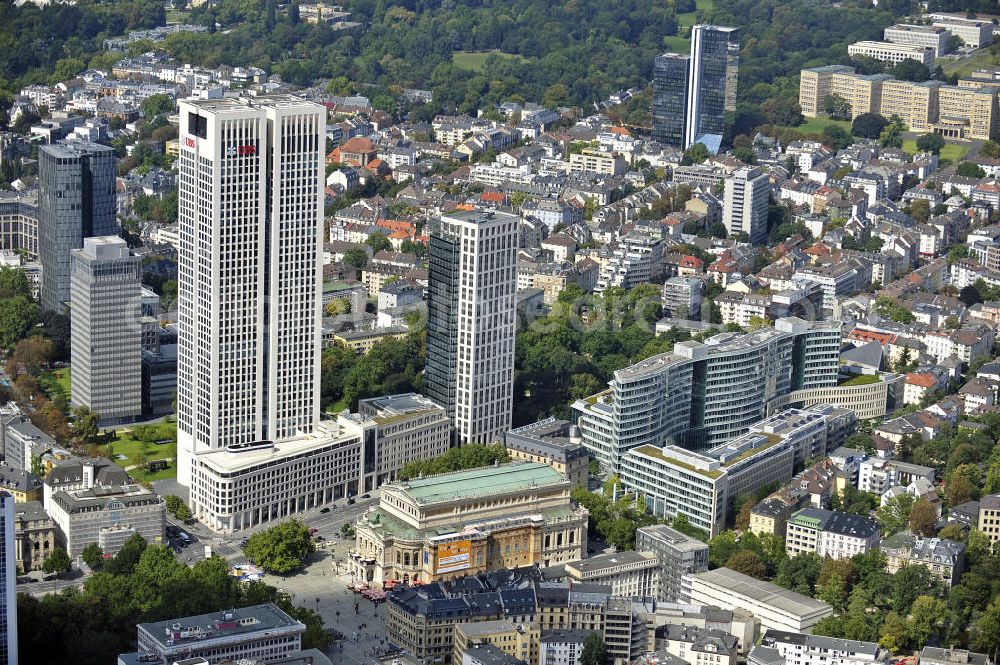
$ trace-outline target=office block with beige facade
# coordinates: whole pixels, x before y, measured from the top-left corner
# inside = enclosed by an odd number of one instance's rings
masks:
[[[879,113],[881,102],[882,87],[885,81],[894,79],[890,75],[882,74],[863,75],[852,73],[835,73],[831,78],[830,93],[838,95],[847,101],[851,109],[852,119],[864,113]]]
[[[87,545],[97,543],[106,554],[116,554],[130,537],[137,533],[149,543],[163,543],[165,523],[165,506],[163,500],[156,494],[138,485],[126,485],[65,491],[54,493],[48,509],[57,527],[59,542],[71,557],[78,557]]]
[[[854,69],[845,65],[829,65],[819,67],[800,70],[800,96],[799,101],[803,116],[810,117],[817,117],[824,114],[826,97],[830,94],[833,76],[837,74],[845,75],[854,74]]]
[[[859,41],[848,46],[848,55],[853,56],[867,56],[885,63],[897,64],[907,59],[914,59],[930,68],[934,66],[935,57],[933,49],[927,47],[871,41]]]
[[[587,487],[589,452],[583,444],[579,429],[569,421],[559,420],[551,417],[506,432],[503,439],[505,447],[513,460],[546,463],[562,474],[575,486]]]
[[[943,29],[949,33],[958,37],[968,46],[979,48],[992,42],[994,23],[987,21],[975,21],[966,19],[954,20],[939,20],[933,21],[932,26]]]
[[[571,172],[588,172],[611,175],[619,175],[627,171],[627,165],[621,153],[615,152],[605,152],[593,149],[585,149],[580,153],[571,153],[569,163]]]
[[[938,119],[934,126],[934,131],[949,139],[991,139],[997,135],[998,115],[998,95],[1000,88],[991,86],[976,89],[957,86],[942,86],[939,90],[939,108]]]
[[[938,117],[938,90],[944,85],[939,81],[912,82],[893,79],[883,81],[880,108],[880,114],[887,118],[897,114],[911,131],[926,132],[932,130],[932,126]]]
[[[536,622],[519,622],[503,619],[456,624],[454,631],[452,663],[462,663],[464,655],[470,647],[491,644],[507,654],[527,663],[538,663],[540,631]]]
[[[503,465],[448,473],[386,485],[381,488],[379,505],[357,520],[355,549],[351,557],[352,572],[358,579],[371,582],[440,580],[505,568],[535,565],[552,566],[581,560],[586,547],[588,511],[570,502],[571,482],[546,463],[518,462]]]

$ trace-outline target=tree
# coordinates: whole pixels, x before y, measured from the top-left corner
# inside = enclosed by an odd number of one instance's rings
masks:
[[[1000,652],[1000,599],[995,599],[972,627],[972,645],[975,651],[994,655]]]
[[[95,572],[100,571],[104,563],[104,554],[102,548],[96,543],[91,543],[84,548],[81,554],[82,560]]]
[[[983,302],[983,299],[978,289],[973,285],[967,285],[960,290],[958,299],[968,306]]]
[[[876,511],[876,516],[881,528],[882,537],[894,534],[904,529],[909,525],[910,517],[914,501],[914,496],[904,493],[890,499]]]
[[[792,98],[782,96],[780,97],[772,97],[763,102],[760,108],[768,122],[771,124],[781,126],[797,126],[802,123],[803,118],[798,101]]]
[[[700,164],[709,158],[710,154],[707,148],[704,144],[699,142],[694,144],[684,152],[682,159],[682,165]]]
[[[51,340],[40,335],[33,334],[18,341],[11,354],[11,362],[18,370],[37,376],[41,370],[51,359],[54,345]]]
[[[14,346],[16,342],[26,336],[35,323],[37,314],[37,305],[25,295],[20,294],[13,297],[0,297],[0,349],[9,349]]]
[[[832,93],[827,95],[824,105],[824,110],[830,117],[838,119],[849,119],[851,112],[851,104],[844,98],[836,93]]]
[[[70,570],[72,563],[70,558],[66,551],[62,548],[57,546],[53,549],[51,553],[43,562],[42,568],[45,573],[55,573],[62,575]]]
[[[985,157],[992,158],[1000,158],[1000,142],[992,140],[987,140],[981,147],[979,154]]]
[[[929,218],[931,213],[929,201],[922,199],[913,200],[910,206],[910,215],[917,221],[924,224]]]
[[[973,178],[985,178],[986,176],[985,171],[978,165],[972,162],[964,161],[957,166],[956,173],[961,176]]]
[[[599,633],[595,632],[591,632],[586,636],[581,653],[580,660],[581,665],[606,665],[608,657],[606,646],[603,639]]]
[[[919,150],[926,152],[931,152],[938,155],[945,144],[944,138],[939,134],[931,132],[923,134],[916,140],[916,145]]]
[[[181,498],[175,495],[165,495],[164,500],[168,512],[175,516],[178,520],[186,521],[192,517],[191,511]]]
[[[909,525],[910,530],[918,534],[928,537],[932,537],[935,533],[935,525],[937,518],[936,511],[932,505],[925,499],[921,497],[915,501],[911,509]]]
[[[161,93],[152,95],[143,100],[141,107],[145,118],[149,120],[161,114],[173,112],[176,106],[173,97],[165,93]]]
[[[315,545],[310,537],[307,527],[297,520],[293,519],[262,532],[258,532],[250,537],[244,550],[246,556],[263,569],[278,574],[284,575],[300,567],[304,559],[315,551]]]
[[[889,71],[896,78],[907,81],[920,82],[930,79],[930,69],[923,63],[911,58],[905,58]]]
[[[367,254],[363,249],[355,247],[345,252],[343,262],[347,265],[354,267],[356,271],[362,271],[367,265],[369,260]]]
[[[911,608],[908,623],[907,636],[910,648],[919,648],[930,643],[933,636],[942,632],[943,627],[947,620],[948,610],[946,603],[942,600],[928,595],[922,595],[915,600]]]
[[[30,282],[25,271],[20,268],[14,268],[3,265],[0,269],[0,297],[7,298],[18,295],[30,296],[31,290]]]
[[[751,550],[740,550],[729,557],[725,566],[731,569],[761,580],[766,580],[768,577],[768,571],[766,566],[757,553]]]
[[[966,536],[965,532],[959,524],[953,523],[948,523],[937,534],[939,538],[946,540],[952,540],[958,542],[964,542]]]
[[[978,490],[976,486],[971,483],[965,475],[954,473],[946,484],[945,497],[949,508],[953,508],[961,504],[974,499],[978,496]]]
[[[895,612],[890,612],[887,616],[882,626],[879,639],[879,645],[893,653],[898,653],[902,651],[907,643],[908,628],[906,620]]]
[[[99,415],[93,412],[85,406],[79,406],[74,411],[74,415],[73,430],[75,438],[82,443],[88,443],[94,440],[98,433]]]
[[[888,123],[887,119],[879,114],[869,113],[864,113],[857,116],[852,123],[852,134],[865,138],[876,139],[880,136],[883,130]]]
[[[366,242],[372,249],[374,253],[381,251],[392,249],[391,243],[385,234],[377,232],[369,235]]]
[[[739,512],[736,517],[734,527],[739,530],[747,530],[749,527],[751,519],[751,513],[754,506],[754,501],[748,498],[742,505]]]

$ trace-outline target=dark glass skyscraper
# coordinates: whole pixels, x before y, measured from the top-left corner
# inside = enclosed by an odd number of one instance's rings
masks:
[[[447,410],[450,417],[454,419],[455,407],[458,326],[459,250],[459,238],[441,230],[440,219],[431,220],[431,228],[428,252],[427,334],[426,341],[427,357],[423,381],[424,393]]]
[[[717,152],[725,131],[725,112],[735,110],[739,55],[739,28],[707,25],[697,25],[692,28],[690,67],[688,82],[688,97],[684,148],[688,147],[700,141],[713,153]]]
[[[70,296],[71,250],[82,248],[85,237],[117,235],[115,176],[116,159],[112,147],[84,141],[72,141],[66,143],[43,146],[39,151],[38,254],[43,269],[39,301],[46,310],[63,311]]]
[[[687,96],[687,88],[690,60],[689,56],[671,53],[666,53],[656,57],[654,64],[653,87],[653,97],[651,114],[652,124],[652,138],[659,143],[683,149]]]

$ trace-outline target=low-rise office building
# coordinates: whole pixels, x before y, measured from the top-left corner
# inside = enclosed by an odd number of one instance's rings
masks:
[[[805,553],[815,553],[822,557],[841,559],[850,558],[858,554],[864,554],[879,546],[879,530],[878,523],[869,518],[837,511],[814,508],[805,508],[792,515],[787,522],[785,543],[787,552],[790,557]]]
[[[28,471],[32,470],[32,458],[38,456],[40,452],[56,445],[55,440],[32,423],[27,416],[17,414],[4,419],[3,425],[0,429],[0,441],[3,445],[4,462],[13,469]]]
[[[593,556],[578,562],[566,564],[565,568],[570,579],[580,582],[610,586],[613,596],[655,598],[659,595],[659,580],[661,563],[658,557],[650,552],[627,551],[623,551]]]
[[[547,463],[517,462],[503,465],[443,474],[382,486],[379,505],[360,518],[356,525],[356,544],[351,563],[356,578],[368,581],[428,581],[470,575],[492,570],[539,564],[547,567],[581,560],[587,540],[587,510],[570,503],[571,483]]]
[[[464,653],[461,661],[455,661],[456,665],[500,665],[528,665],[525,661],[512,656],[490,643],[482,643],[484,644],[470,646]]]
[[[929,48],[934,49],[934,55],[939,56],[949,52],[949,34],[944,28],[933,26],[901,24],[895,24],[884,29],[884,41],[897,44]]]
[[[848,55],[853,56],[867,56],[883,62],[897,64],[907,59],[913,59],[925,65],[929,68],[933,68],[935,59],[934,49],[923,46],[896,44],[888,42],[864,41],[859,41],[848,46]]]
[[[788,665],[878,665],[887,663],[891,655],[889,651],[881,647],[876,643],[818,636],[773,629],[768,629],[761,639],[761,645],[776,650]]]
[[[189,659],[203,658],[212,663],[245,659],[269,662],[280,661],[291,657],[301,650],[301,640],[306,628],[304,624],[294,619],[273,603],[265,604],[189,617],[137,624],[138,655],[150,657],[148,662],[185,662]]]
[[[591,631],[578,629],[542,631],[539,647],[539,665],[580,665],[584,642]]]
[[[932,577],[940,581],[948,589],[958,583],[964,569],[966,545],[958,541],[936,538],[924,538],[907,530],[893,535],[883,540],[880,547],[887,557],[887,570],[891,575],[907,565],[917,565],[927,568]]]
[[[725,609],[747,609],[759,620],[763,628],[808,633],[819,620],[833,614],[833,608],[827,603],[813,599],[768,582],[759,580],[728,568],[721,568],[684,576],[685,601],[694,604],[712,605]]]
[[[679,602],[681,595],[681,581],[684,574],[702,572],[708,569],[709,548],[707,544],[680,532],[664,524],[659,524],[642,527],[636,530],[636,552],[651,552],[657,556],[660,562],[660,572],[658,600],[669,602]]]
[[[504,433],[503,442],[512,460],[538,462],[548,464],[563,475],[575,486],[586,487],[589,470],[589,453],[584,445],[578,428],[570,422],[551,417]]]
[[[87,545],[97,543],[105,553],[115,555],[133,534],[139,534],[149,543],[163,543],[165,524],[165,504],[158,495],[138,485],[123,486],[103,487],[56,492],[52,497],[48,510],[56,525],[60,543],[71,557],[78,557]]]

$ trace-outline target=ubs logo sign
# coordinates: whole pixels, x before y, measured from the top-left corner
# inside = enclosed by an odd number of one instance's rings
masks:
[[[196,143],[194,138],[190,137],[185,137],[184,140],[184,145],[189,148],[193,148],[192,149],[196,147]]]
[[[252,155],[256,155],[257,151],[256,147],[252,145],[231,145],[226,148],[226,156],[228,157]]]

